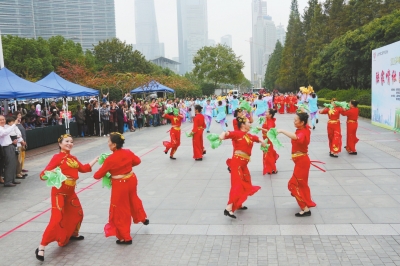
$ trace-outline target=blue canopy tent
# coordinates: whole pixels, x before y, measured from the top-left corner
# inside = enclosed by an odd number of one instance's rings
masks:
[[[50,87],[45,87],[41,85],[34,83],[28,81],[24,79],[19,77],[5,67],[0,70],[0,99],[7,99],[28,98],[32,99],[39,98],[49,98],[56,97],[60,96],[60,92]]]
[[[59,96],[67,97],[71,97],[88,96],[98,95],[98,91],[93,89],[88,88],[71,82],[64,79],[58,75],[54,72],[52,72],[44,78],[35,83],[37,84],[51,88],[53,88],[59,92]],[[66,115],[67,132],[69,132],[69,120]],[[66,110],[68,115],[68,105]],[[100,113],[99,115],[99,121],[100,119]],[[101,136],[101,131],[100,134]]]
[[[54,72],[52,72],[44,78],[35,83],[37,84],[51,88],[53,88],[58,91],[60,92],[59,96],[68,97],[90,96],[94,95],[98,95],[98,91],[93,89],[88,88],[71,82],[64,79],[58,75]]]
[[[170,93],[174,93],[176,92],[172,89],[153,80],[148,84],[137,88],[132,90],[131,92],[132,94],[143,93],[150,93],[159,92]]]

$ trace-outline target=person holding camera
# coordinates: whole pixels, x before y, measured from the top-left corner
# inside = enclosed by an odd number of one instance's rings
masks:
[[[17,174],[16,178],[19,179],[23,179],[29,174],[23,173],[23,169],[25,158],[25,154],[27,147],[27,141],[26,143],[27,138],[26,134],[26,130],[21,123],[22,117],[22,116],[21,112],[17,111],[13,113],[13,115],[16,119],[15,121],[16,125],[20,132],[21,138],[21,140],[17,145],[19,153],[18,156],[17,167],[16,174]]]

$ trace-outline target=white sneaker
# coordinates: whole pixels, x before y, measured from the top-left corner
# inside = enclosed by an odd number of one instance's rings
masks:
[[[106,135],[103,135],[103,137],[106,137]]]
[[[109,134],[107,134],[107,137],[109,137]]]

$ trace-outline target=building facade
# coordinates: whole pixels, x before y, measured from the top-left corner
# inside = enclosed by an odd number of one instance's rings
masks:
[[[100,41],[107,39],[116,37],[115,13],[114,0],[26,0],[0,0],[0,28],[3,34],[7,34],[30,38],[34,38],[41,37],[47,39],[53,36],[60,35],[68,39],[81,43],[83,49],[90,49]]]
[[[152,60],[156,58],[164,56],[164,45],[161,43],[159,43],[158,30],[155,11],[154,0],[135,0],[135,25],[136,43],[135,48],[141,52],[145,56],[147,60]]]
[[[275,26],[271,16],[267,15],[267,5],[266,1],[256,0],[252,0],[252,20],[253,24],[252,37],[250,40],[251,56],[251,80],[255,88],[261,88],[264,78],[269,59],[275,48],[277,40],[280,40],[283,45],[286,34],[283,25]]]
[[[179,71],[179,67],[180,63],[176,61],[163,57],[159,57],[152,60],[149,60],[155,64],[164,68],[167,68],[171,70],[176,73],[180,72]]]
[[[277,40],[279,40],[282,45],[283,46],[284,46],[286,38],[286,32],[285,27],[281,24],[277,26],[276,29]]]
[[[193,58],[197,51],[203,47],[208,45],[208,29],[207,6],[207,0],[177,0],[178,31],[179,57],[181,65],[179,66],[180,74],[184,74],[191,71],[194,67]]]
[[[231,48],[232,48],[232,36],[230,35],[226,35],[222,37],[221,38],[221,45],[225,45]]]

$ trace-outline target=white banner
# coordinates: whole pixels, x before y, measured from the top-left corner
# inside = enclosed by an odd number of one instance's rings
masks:
[[[372,104],[371,112],[372,110],[371,118],[372,124],[393,130],[400,130],[400,41],[395,43],[382,47],[372,51]]]

